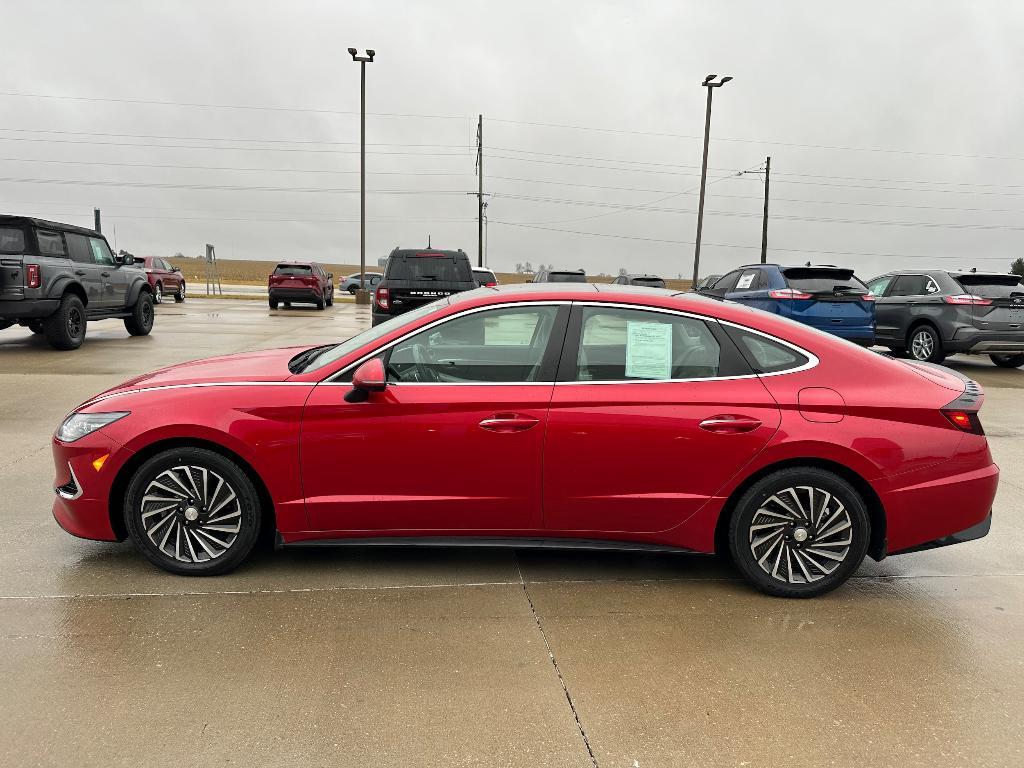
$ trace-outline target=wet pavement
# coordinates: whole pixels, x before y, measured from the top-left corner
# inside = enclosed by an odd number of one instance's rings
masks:
[[[213,354],[344,338],[369,324],[366,307],[269,311],[261,302],[194,300],[159,307],[156,331],[146,339],[130,339],[116,320],[92,324],[85,347],[74,353],[54,352],[22,328],[0,331],[0,685],[0,766],[167,766],[200,765],[341,766],[477,765],[488,766],[1018,766],[1024,764],[1024,440],[1024,371],[995,369],[986,359],[954,358],[950,364],[983,383],[988,394],[982,417],[1003,473],[991,535],[977,542],[865,564],[845,587],[817,601],[784,601],[756,594],[714,557],[579,552],[294,550],[262,554],[232,575],[206,579],[177,578],[154,569],[130,546],[74,540],[53,523],[49,436],[67,411],[96,391],[153,368]]]

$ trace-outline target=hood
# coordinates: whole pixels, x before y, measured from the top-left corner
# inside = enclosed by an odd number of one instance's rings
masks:
[[[233,354],[192,361],[166,367],[123,382],[103,393],[151,387],[204,383],[266,381],[284,381],[292,375],[288,368],[289,360],[308,346],[291,347]]]

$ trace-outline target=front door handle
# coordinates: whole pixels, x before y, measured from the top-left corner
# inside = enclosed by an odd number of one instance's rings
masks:
[[[539,423],[539,419],[514,413],[497,413],[479,422],[479,426],[488,431],[503,433],[526,431]]]
[[[110,273],[108,272],[101,272],[101,275],[104,277],[110,277]]]
[[[761,421],[755,418],[738,415],[724,414],[708,418],[699,423],[699,427],[703,430],[716,433],[731,434],[747,433],[755,430],[762,425]]]
[[[87,273],[83,270],[75,270],[74,274],[79,277],[87,275],[85,274]]]

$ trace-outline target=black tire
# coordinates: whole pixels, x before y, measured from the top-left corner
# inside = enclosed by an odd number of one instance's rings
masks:
[[[181,303],[185,301],[186,295],[186,285],[184,281],[179,285],[178,289],[174,295],[174,299],[176,303]]]
[[[822,595],[841,585],[859,567],[865,556],[870,538],[870,522],[864,501],[851,485],[834,473],[814,467],[796,467],[778,471],[759,480],[741,496],[735,507],[730,521],[728,540],[733,561],[744,577],[757,589],[769,595],[794,598],[806,598]],[[790,490],[798,495],[796,500],[791,497]],[[842,560],[833,559],[841,554]]]
[[[125,318],[124,325],[129,334],[133,336],[146,336],[151,332],[154,322],[154,298],[148,291],[142,290],[139,295],[129,317]]]
[[[913,327],[908,334],[906,349],[910,359],[922,362],[937,363],[942,363],[946,356],[943,350],[941,338],[935,328],[927,323]]]
[[[270,298],[269,301],[269,308],[275,310],[278,308],[278,302],[275,298]]]
[[[995,365],[1002,368],[1019,368],[1024,365],[1024,354],[993,354],[989,357]]]
[[[43,321],[39,320],[32,320],[27,325],[28,329],[34,334],[38,335],[42,335],[44,332]]]
[[[149,459],[137,469],[128,486],[123,513],[128,533],[134,544],[151,563],[165,570],[179,575],[206,576],[229,572],[245,561],[258,540],[262,513],[258,494],[245,472],[234,462],[218,453],[202,448],[182,447],[163,452]],[[159,487],[151,488],[174,504],[166,518],[159,501],[146,491],[155,480],[175,492],[171,494]],[[191,472],[197,495],[185,495],[182,488],[192,488],[184,471]],[[236,497],[217,509],[229,496],[214,478],[220,478]],[[207,498],[203,499],[202,470],[207,473]],[[178,485],[170,481],[168,471],[178,477]],[[164,526],[153,531],[155,523],[165,519]],[[188,520],[190,514],[198,514],[197,520]],[[174,547],[183,559],[175,559]],[[237,528],[237,531],[224,531],[219,528]],[[211,522],[221,527],[207,529]]]
[[[353,296],[355,296],[358,290],[358,286],[356,285],[352,285],[348,290],[349,293]]]
[[[154,303],[159,304],[163,303],[163,291],[162,284],[158,282],[155,287],[154,292]]]
[[[321,311],[325,309],[325,302],[323,298],[321,298],[316,300],[315,305],[316,305],[316,309]]]
[[[334,298],[333,289],[326,294],[326,306],[332,307],[334,303]]]
[[[60,350],[71,350],[78,349],[85,339],[87,327],[87,319],[83,302],[78,296],[72,293],[65,293],[55,313],[43,320],[43,332],[49,344],[53,347]]]

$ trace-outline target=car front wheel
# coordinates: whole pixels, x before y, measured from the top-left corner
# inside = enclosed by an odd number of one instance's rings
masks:
[[[164,570],[180,575],[213,575],[227,572],[237,567],[250,553],[258,539],[261,517],[260,501],[253,484],[239,466],[225,456],[207,449],[185,447],[164,451],[144,462],[131,479],[125,501],[125,522],[130,537],[147,559]]]
[[[839,586],[857,569],[865,557],[870,535],[870,524],[864,500],[851,485],[832,472],[811,467],[780,470],[757,481],[739,500],[730,521],[729,541],[732,558],[745,578],[762,592],[779,597],[803,598],[821,595]]]
[[[993,354],[989,357],[996,366],[1004,368],[1019,368],[1024,365],[1024,354]]]
[[[174,297],[176,303],[181,303],[185,301],[186,295],[186,286],[185,282],[181,282],[176,293]]]

